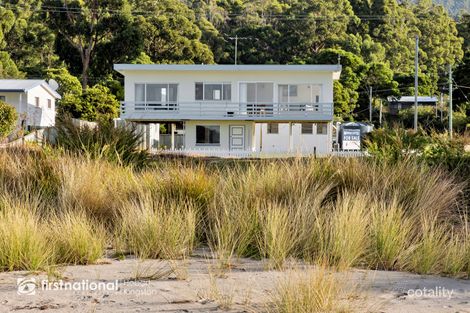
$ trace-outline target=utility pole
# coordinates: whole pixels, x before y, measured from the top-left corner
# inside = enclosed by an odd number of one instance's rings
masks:
[[[379,119],[379,123],[381,127],[382,124],[382,99],[380,99],[380,108]]]
[[[443,94],[441,90],[440,97],[440,105],[439,103],[440,109],[440,120],[442,123],[443,119],[443,106],[444,108]]]
[[[453,120],[452,122],[453,116],[453,94],[452,96],[453,91],[452,70],[452,66],[453,65],[449,64],[449,110],[448,114],[449,122],[449,135],[452,140],[453,132]]]
[[[227,37],[230,39],[235,41],[235,49],[234,64],[237,65],[238,63],[238,40],[251,39],[248,37],[238,37],[238,35],[235,35],[235,37]]]
[[[414,115],[414,131],[417,132],[418,128],[418,81],[419,61],[419,39],[418,35],[416,35],[415,40],[416,40],[415,53],[415,94]]]
[[[370,91],[369,100],[369,120],[371,124],[372,122],[372,110],[373,94],[373,88],[371,85],[369,91]]]

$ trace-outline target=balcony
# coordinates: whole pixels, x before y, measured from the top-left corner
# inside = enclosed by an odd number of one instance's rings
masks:
[[[255,103],[213,102],[208,101],[194,102],[169,102],[165,103],[149,102],[126,102],[121,103],[121,118],[136,121],[196,120],[234,120],[257,121],[331,121],[333,117],[333,103]]]

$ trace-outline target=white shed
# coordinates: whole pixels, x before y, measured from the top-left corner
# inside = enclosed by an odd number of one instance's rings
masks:
[[[19,117],[18,123],[23,127],[30,129],[38,129],[53,126],[55,125],[56,107],[56,101],[62,97],[44,80],[16,79],[0,79],[0,100],[13,105],[17,110]]]

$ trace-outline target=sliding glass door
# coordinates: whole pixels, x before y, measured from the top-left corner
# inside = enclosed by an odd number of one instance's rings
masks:
[[[251,82],[249,83],[240,83],[239,93],[239,97],[241,105],[245,106],[248,114],[253,115],[264,115],[273,113],[274,91],[274,84],[267,82]]]

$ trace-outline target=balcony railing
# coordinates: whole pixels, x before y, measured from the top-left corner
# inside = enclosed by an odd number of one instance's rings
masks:
[[[245,103],[200,101],[202,102],[123,102],[121,108],[121,117],[127,119],[140,119],[144,120],[159,119],[186,119],[239,120],[331,120],[333,113],[333,103]]]

